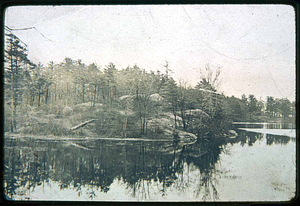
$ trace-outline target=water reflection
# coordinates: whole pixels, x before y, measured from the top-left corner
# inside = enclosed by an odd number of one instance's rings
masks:
[[[284,136],[268,134],[252,132],[248,131],[238,130],[237,129],[238,137],[234,139],[229,141],[231,145],[232,144],[240,143],[241,146],[247,145],[250,146],[254,145],[254,143],[258,141],[260,142],[265,141],[265,142],[267,145],[278,144],[285,145],[289,143],[290,141],[295,142],[295,138],[287,137],[289,136]]]
[[[5,140],[5,192],[11,199],[16,195],[25,195],[25,191],[32,191],[36,186],[45,185],[50,179],[59,183],[60,189],[68,189],[70,186],[75,187],[79,197],[82,193],[81,188],[87,185],[91,186],[88,194],[91,199],[95,196],[95,190],[99,190],[106,193],[110,190],[110,186],[115,179],[122,180],[130,191],[132,196],[147,199],[149,195],[149,186],[154,183],[159,183],[159,192],[162,196],[166,195],[166,189],[176,183],[177,190],[182,190],[187,186],[184,182],[184,167],[192,165],[196,166],[201,173],[201,179],[199,185],[199,190],[203,187],[207,189],[210,184],[214,189],[215,197],[217,193],[211,178],[214,172],[214,165],[217,161],[222,149],[217,145],[213,145],[208,143],[198,142],[192,145],[184,145],[169,143],[138,143],[98,141],[88,142],[79,142],[75,143],[61,142],[41,141],[37,142],[33,140],[23,141],[19,139]],[[21,192],[17,188],[22,188]]]
[[[95,140],[91,141],[41,141],[26,139],[5,139],[5,156],[4,160],[5,170],[5,194],[10,198],[30,199],[32,193],[37,186],[50,187],[53,182],[57,183],[61,190],[68,190],[74,187],[78,197],[87,196],[92,200],[96,197],[97,192],[108,193],[113,183],[117,181],[125,185],[128,195],[139,200],[156,199],[151,191],[156,190],[155,195],[166,196],[171,191],[184,192],[193,186],[193,193],[198,200],[219,200],[218,182],[219,176],[227,172],[220,168],[220,154],[226,152],[226,144],[236,144],[252,146],[257,141],[266,141],[267,145],[278,144],[286,144],[290,141],[289,137],[262,134],[243,131],[238,131],[238,138],[227,140],[220,138],[212,141],[200,140],[193,144],[188,145],[178,142],[136,142]]]
[[[278,144],[286,145],[286,144],[290,142],[291,138],[287,136],[279,136],[270,134],[266,134],[266,141],[267,145]]]
[[[216,176],[223,171],[218,170],[218,163],[219,157],[223,149],[222,144],[216,144],[217,142],[198,142],[189,148],[188,148],[186,161],[190,166],[190,164],[194,165],[199,169],[200,177],[198,180],[196,192],[196,198],[198,198],[202,191],[202,200],[212,199],[217,200],[219,199],[219,195],[216,186],[218,182]]]

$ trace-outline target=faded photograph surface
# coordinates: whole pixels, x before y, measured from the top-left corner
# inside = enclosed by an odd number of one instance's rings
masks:
[[[7,200],[86,201],[254,201],[289,201],[295,197],[296,187],[295,76],[295,13],[293,7],[286,5],[104,5],[94,6],[15,6],[5,9],[4,96],[4,162],[3,181],[4,195]]]

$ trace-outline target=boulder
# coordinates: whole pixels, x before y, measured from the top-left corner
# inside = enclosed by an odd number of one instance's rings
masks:
[[[67,106],[63,108],[65,109],[62,110],[62,112],[64,116],[68,116],[72,115],[73,111],[73,109],[71,107]]]
[[[201,115],[206,117],[211,118],[207,113],[200,109],[193,109],[191,110],[185,110],[185,113],[188,115],[193,116],[197,116]]]
[[[118,98],[122,101],[124,100],[125,101],[129,101],[133,100],[134,96],[133,98],[133,95],[124,95]]]
[[[159,94],[155,93],[155,94],[150,95],[149,99],[152,101],[159,102],[163,101],[163,96],[162,98]]]

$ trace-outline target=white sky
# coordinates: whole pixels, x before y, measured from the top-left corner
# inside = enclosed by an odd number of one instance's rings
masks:
[[[267,96],[295,99],[295,15],[293,7],[284,5],[132,5],[125,5],[121,6],[33,6],[11,7],[6,10],[5,25],[11,28],[37,27],[35,29],[12,32],[28,45],[29,58],[36,63],[41,62],[45,65],[52,60],[56,63],[61,63],[66,56],[75,60],[80,59],[87,64],[94,62],[102,68],[110,62],[114,63],[119,70],[135,64],[149,71],[164,70],[163,65],[167,59],[170,63],[170,68],[175,72],[171,75],[177,80],[181,77],[194,87],[199,79],[199,68],[204,68],[207,63],[213,68],[221,67],[221,75],[222,83],[220,89],[227,95],[232,95],[239,97],[243,94],[253,94],[258,98],[265,100]]]

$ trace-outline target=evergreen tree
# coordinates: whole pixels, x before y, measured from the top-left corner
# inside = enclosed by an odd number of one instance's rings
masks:
[[[291,109],[292,105],[290,101],[286,98],[283,98],[279,100],[279,110],[281,114],[283,117],[284,118],[288,117],[291,113]]]
[[[165,99],[167,104],[167,108],[171,110],[174,116],[175,126],[176,129],[177,127],[177,114],[179,103],[179,93],[178,88],[174,79],[172,78],[168,78],[168,79],[164,84],[161,89],[161,96]]]
[[[105,71],[104,69],[104,73],[105,77],[108,87],[107,85],[107,98],[109,105],[111,105],[113,100],[116,96],[117,90],[116,92],[116,87],[115,74],[117,70],[115,66],[111,61],[108,66],[107,64]]]
[[[268,115],[273,116],[274,116],[275,110],[275,101],[273,97],[272,96],[268,96],[267,99],[266,110],[268,114]]]
[[[250,116],[251,119],[253,116],[253,115],[257,115],[257,114],[259,111],[258,102],[254,95],[250,94],[248,98],[248,109]]]
[[[22,99],[22,95],[24,91],[24,79],[26,67],[31,64],[27,56],[26,49],[26,45],[21,45],[21,42],[19,38],[13,34],[6,34],[7,40],[6,39],[5,58],[5,93],[6,105],[10,105],[11,111],[11,117],[10,121],[11,125],[11,133],[17,130],[16,124],[17,124],[16,120],[17,112],[17,105],[21,104]]]

